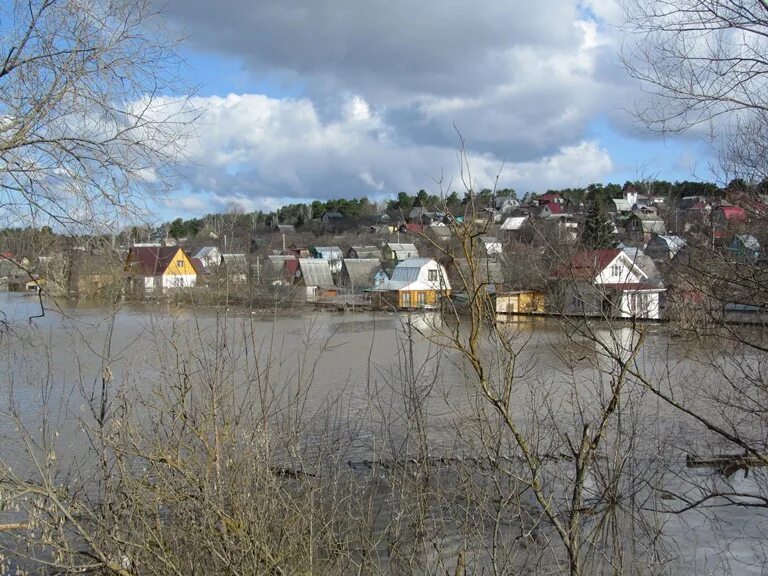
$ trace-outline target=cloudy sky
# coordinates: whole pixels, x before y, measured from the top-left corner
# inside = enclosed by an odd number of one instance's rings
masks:
[[[663,139],[643,132],[628,112],[643,95],[641,87],[627,77],[619,63],[621,13],[613,0],[534,2],[519,0],[443,0],[434,3],[405,0],[186,0],[165,5],[170,26],[183,32],[190,78],[201,85],[193,103],[205,111],[197,124],[198,139],[187,148],[188,163],[182,170],[174,198],[165,202],[163,217],[198,216],[237,205],[246,210],[269,209],[286,203],[341,197],[389,198],[402,189],[413,193],[422,187],[434,193],[464,190],[457,154],[463,137],[473,188],[492,187],[498,174],[498,187],[512,187],[519,192],[646,178],[677,179],[710,179],[708,148],[696,139]]]

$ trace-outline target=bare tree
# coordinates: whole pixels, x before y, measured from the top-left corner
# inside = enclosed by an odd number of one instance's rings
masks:
[[[651,90],[652,98],[637,109],[637,117],[651,129],[666,132],[678,132],[697,127],[709,131],[713,137],[725,136],[724,166],[731,174],[752,181],[763,179],[768,173],[764,155],[756,154],[755,150],[764,150],[768,107],[768,4],[763,0],[623,0],[626,16],[625,31],[628,35],[622,55],[623,63],[630,74]]]
[[[87,2],[72,0],[20,0],[3,4],[0,15],[0,221],[36,221],[63,226],[98,224],[124,210],[137,207],[152,192],[162,190],[163,178],[179,151],[191,112],[175,94],[180,85],[180,61],[150,0],[122,0]]]

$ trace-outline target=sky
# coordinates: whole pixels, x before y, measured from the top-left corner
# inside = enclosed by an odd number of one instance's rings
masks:
[[[169,29],[184,35],[185,76],[199,87],[191,101],[201,112],[174,185],[175,193],[160,203],[159,218],[196,217],[237,207],[246,211],[270,210],[287,203],[362,196],[378,201],[423,189],[436,194],[494,187],[515,189],[519,195],[548,189],[652,178],[671,180],[712,179],[713,155],[706,142],[696,137],[665,138],[646,132],[631,113],[648,95],[642,86],[628,77],[620,63],[622,12],[613,0],[559,0],[555,2],[496,0],[417,2],[406,0],[189,0],[164,4]]]

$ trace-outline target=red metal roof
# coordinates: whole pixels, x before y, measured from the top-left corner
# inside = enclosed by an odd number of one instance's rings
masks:
[[[737,206],[721,206],[717,208],[719,208],[722,212],[727,221],[733,221],[731,220],[739,221],[746,221],[746,212],[743,207]]]
[[[422,234],[424,229],[423,225],[419,223],[405,223],[404,226],[406,232],[413,234]]]
[[[132,272],[145,277],[162,275],[172,261],[181,249],[177,246],[170,247],[131,247],[127,257],[125,269],[126,272]]]
[[[196,273],[200,276],[205,275],[207,271],[202,261],[198,258],[190,258],[190,261]]]
[[[601,249],[599,250],[583,250],[575,254],[571,261],[558,267],[555,272],[554,276],[558,278],[565,278],[569,277],[578,278],[594,278],[612,262],[621,252],[619,249]]]
[[[562,203],[563,199],[561,195],[556,193],[547,193],[537,198],[537,202],[541,205],[552,203]]]
[[[544,205],[552,214],[560,214],[564,212],[564,208],[562,204],[554,203],[555,202],[551,202]]]

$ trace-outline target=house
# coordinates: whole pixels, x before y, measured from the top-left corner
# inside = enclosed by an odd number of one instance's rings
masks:
[[[489,258],[494,260],[501,256],[503,252],[502,244],[496,237],[490,236],[482,236],[479,238],[485,255]]]
[[[317,246],[311,249],[311,253],[314,258],[325,260],[329,263],[330,269],[332,274],[338,274],[341,270],[342,266],[343,254],[342,250],[338,247],[334,246]]]
[[[339,231],[344,224],[344,217],[341,213],[334,211],[330,211],[324,213],[321,217],[321,222],[324,229],[330,231],[334,232]]]
[[[563,312],[568,315],[655,319],[660,319],[660,294],[666,289],[655,283],[651,283],[640,267],[628,254],[618,249],[602,249],[600,250],[584,250],[575,254],[569,263],[558,268],[554,276],[559,281],[565,283]]]
[[[548,219],[561,214],[565,213],[564,205],[561,203],[553,203],[545,204],[540,209],[538,216],[543,219]]]
[[[526,291],[505,292],[496,294],[496,322],[504,322],[508,321],[508,316],[518,314],[531,314],[544,313],[545,309],[544,304],[544,296],[543,292],[535,290],[530,290]]]
[[[482,287],[487,293],[494,294],[502,288],[505,280],[501,263],[493,259],[480,257],[474,263],[474,279],[467,258],[452,258],[446,259],[445,264],[449,280],[454,288],[454,292],[461,291],[473,291]]]
[[[345,258],[343,262],[342,268],[339,280],[339,286],[346,288],[353,292],[372,289],[382,285],[388,280],[388,277],[382,268],[381,261],[377,258]]]
[[[337,291],[331,272],[330,264],[328,260],[319,258],[298,258],[298,269],[294,277],[294,283],[305,286],[304,299],[308,302],[314,302],[321,298],[336,295]]]
[[[217,247],[213,246],[205,246],[198,250],[192,257],[198,259],[206,269],[217,267],[221,262],[221,253]]]
[[[613,198],[608,203],[608,208],[609,212],[616,214],[623,215],[627,215],[632,212],[633,204],[628,200],[624,198]]]
[[[451,227],[442,223],[437,224],[432,224],[426,227],[425,232],[427,237],[434,241],[440,241],[444,242],[450,240],[452,234]]]
[[[744,234],[740,235],[735,235],[728,247],[729,251],[735,259],[747,262],[755,262],[760,258],[761,252],[761,247],[759,241],[752,234]]]
[[[87,297],[105,293],[108,291],[116,293],[122,290],[124,284],[122,271],[123,257],[112,250],[88,250],[80,248],[68,250],[67,257],[68,261],[65,267],[67,275],[66,284],[65,288],[68,293]]]
[[[738,206],[728,205],[720,205],[712,209],[711,214],[711,222],[713,239],[721,241],[725,239],[732,232],[747,221],[747,214],[744,208]]]
[[[314,257],[310,249],[301,247],[295,247],[295,246],[283,250],[280,254],[287,255],[292,255],[298,258],[309,258]]]
[[[556,193],[546,193],[536,198],[537,203],[540,207],[551,204],[556,204],[561,205],[565,204],[565,200],[560,194]]]
[[[519,207],[520,203],[516,198],[509,196],[497,196],[494,200],[494,207],[499,213],[506,214]]]
[[[376,301],[379,306],[386,307],[393,306],[398,309],[434,309],[439,307],[443,298],[449,297],[451,292],[450,284],[445,268],[433,259],[423,258],[410,258],[398,263],[393,272],[392,278],[374,290],[377,297]]]
[[[393,264],[407,259],[420,257],[418,251],[413,243],[386,243],[383,248],[382,253],[384,261]]]
[[[645,274],[646,278],[645,282],[656,286],[663,287],[662,277],[654,261],[642,250],[636,247],[620,245],[617,247],[622,250],[630,259],[632,263],[636,265]]]
[[[292,285],[298,269],[298,258],[292,254],[283,254],[279,255],[268,255],[264,264],[263,276],[266,283],[274,285],[282,284],[283,285]]]
[[[359,258],[363,259],[370,258],[374,258],[378,260],[382,259],[382,250],[376,246],[351,246],[346,254],[346,258]]]
[[[529,218],[528,216],[513,216],[505,219],[500,228],[502,231],[511,232],[517,232],[521,230],[524,225],[528,222]]]
[[[660,235],[666,234],[666,226],[664,221],[658,216],[651,214],[644,214],[634,212],[626,221],[624,227],[625,236],[627,240],[637,244],[647,243],[653,234]]]
[[[131,291],[164,291],[168,289],[192,287],[196,284],[197,274],[190,260],[181,247],[134,247],[129,249],[124,268],[124,273]]]
[[[675,256],[686,244],[685,240],[678,236],[674,235],[661,235],[653,234],[647,243],[644,251],[646,255],[656,261],[662,262],[672,260]]]
[[[420,223],[414,222],[408,222],[400,225],[398,229],[401,233],[416,235],[420,235],[424,233],[425,225]]]
[[[234,282],[239,283],[246,282],[248,277],[248,261],[246,255],[243,253],[221,253],[221,269],[228,279]]]

